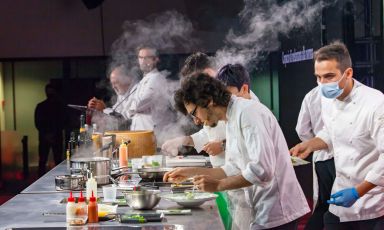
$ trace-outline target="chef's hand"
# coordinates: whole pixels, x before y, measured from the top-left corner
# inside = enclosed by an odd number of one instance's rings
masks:
[[[209,155],[214,156],[215,156],[223,152],[224,151],[222,147],[222,141],[212,141],[205,144],[202,149],[203,150],[209,154]]]
[[[183,145],[185,139],[184,135],[183,137],[179,137],[165,141],[161,148],[161,151],[167,155],[173,156],[177,156],[178,154],[178,147],[182,145]]]
[[[176,168],[171,171],[165,173],[163,179],[164,182],[180,183],[185,181],[194,174],[194,168],[190,167],[184,167],[182,168]]]
[[[289,150],[291,154],[292,155],[300,158],[303,159],[307,158],[313,151],[308,143],[309,142],[303,142],[298,144]]]
[[[96,99],[98,98],[93,97],[92,99],[88,101],[88,103],[87,107],[93,109],[100,111],[101,111],[106,108],[106,107],[105,103],[101,100]]]
[[[193,178],[193,182],[196,187],[201,191],[210,192],[214,192],[219,191],[219,186],[220,180],[214,179],[207,175],[198,175]]]
[[[355,187],[351,188],[349,188],[341,190],[331,195],[331,199],[326,201],[328,202],[326,203],[333,204],[339,206],[348,207],[352,206],[356,201],[358,198],[359,200],[359,195]]]

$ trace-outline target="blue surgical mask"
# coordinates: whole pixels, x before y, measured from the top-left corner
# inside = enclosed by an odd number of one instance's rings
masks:
[[[342,90],[339,86],[339,82],[344,78],[345,72],[344,72],[342,76],[337,82],[323,83],[318,82],[318,84],[320,87],[321,94],[325,97],[331,99],[337,98],[338,97],[343,93],[344,89],[343,87]]]

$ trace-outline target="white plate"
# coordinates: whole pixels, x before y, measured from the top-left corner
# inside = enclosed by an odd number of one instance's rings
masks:
[[[179,193],[167,194],[161,195],[162,198],[175,202],[180,205],[186,207],[195,207],[199,206],[205,202],[206,201],[215,199],[219,196],[217,195],[212,193],[200,192],[195,192],[193,198],[188,198],[186,193]]]

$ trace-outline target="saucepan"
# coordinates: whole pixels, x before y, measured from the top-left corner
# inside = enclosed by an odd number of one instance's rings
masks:
[[[55,177],[55,187],[57,191],[66,190],[83,190],[85,187],[86,177],[83,175],[60,175]]]
[[[87,173],[87,171],[91,172],[93,177],[95,178],[98,184],[102,185],[109,184],[109,176],[111,172],[111,165],[110,158],[104,157],[79,157],[75,158],[71,158],[71,173],[74,174],[74,173],[81,174],[83,175]]]
[[[147,168],[141,168],[137,169],[137,172],[135,172],[121,171],[114,175],[115,178],[125,175],[128,175],[137,174],[144,180],[151,180],[155,181],[162,180],[165,173],[172,170],[172,168],[163,168],[149,167]]]

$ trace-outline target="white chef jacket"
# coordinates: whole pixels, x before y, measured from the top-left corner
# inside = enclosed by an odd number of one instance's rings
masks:
[[[328,100],[324,97],[322,97],[319,85],[307,93],[304,98],[300,110],[296,127],[296,131],[301,141],[306,141],[314,138],[316,134],[320,132],[323,127],[323,122],[321,118],[321,100]],[[313,164],[313,207],[316,207],[319,193],[319,189],[317,175],[315,171],[315,162],[328,160],[333,158],[333,154],[332,149],[323,150],[315,151],[312,158]]]
[[[323,140],[329,145],[333,145],[336,171],[336,178],[332,189],[332,193],[348,188],[354,187],[365,180],[374,184],[377,186],[359,199],[352,206],[347,208],[330,204],[329,211],[340,218],[341,222],[364,220],[376,218],[384,216],[384,111],[384,95],[379,91],[366,86],[355,80],[354,81],[354,86],[350,94],[342,101],[336,99],[323,101],[322,104],[322,115],[324,123],[324,128],[316,135]]]
[[[201,151],[205,144],[211,141],[221,141],[226,139],[226,125],[224,121],[219,121],[216,127],[204,126],[203,127],[200,131],[195,133],[190,136],[193,140],[195,149],[199,152]],[[210,158],[211,163],[213,167],[219,167],[225,164],[225,153],[224,151],[219,154],[215,156],[209,156]],[[259,102],[259,100],[257,96],[251,91],[250,90],[251,100],[253,100]]]
[[[162,110],[168,108],[167,90],[167,81],[164,74],[155,69],[145,75],[138,84],[135,93],[131,95],[131,99],[129,109],[128,111],[131,119],[132,119],[131,130],[154,130],[156,123],[156,118],[155,116],[159,117],[163,116]]]
[[[107,108],[103,110],[104,113],[109,114],[113,112],[114,111],[121,114],[125,119],[129,119],[129,112],[128,114],[130,104],[131,102],[130,98],[132,94],[134,94],[137,88],[137,82],[133,87],[124,94],[122,95],[117,95],[117,99],[115,104],[111,107],[113,108]]]
[[[278,122],[269,109],[262,104],[254,101],[241,98],[232,97],[227,109],[227,121],[226,134],[227,138],[226,147],[226,154],[228,160],[222,168],[227,176],[241,175],[253,185],[242,189],[245,193],[246,200],[253,215],[251,229],[260,229],[271,228],[285,224],[297,219],[310,211],[306,199],[298,182],[291,162],[288,147]]]

